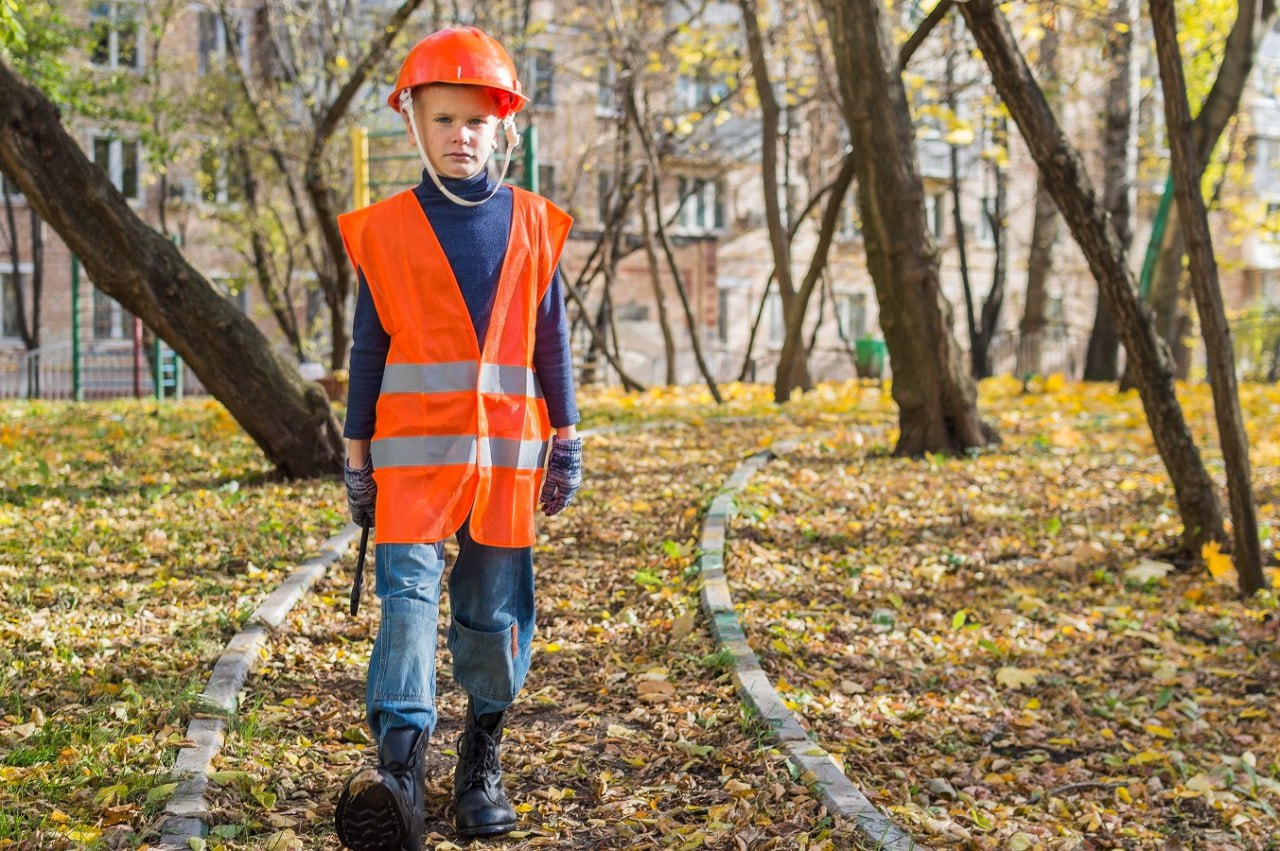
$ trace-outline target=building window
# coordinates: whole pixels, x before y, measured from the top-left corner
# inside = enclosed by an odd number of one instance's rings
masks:
[[[124,140],[111,136],[93,136],[91,148],[94,163],[104,170],[111,181],[128,200],[140,201],[139,144],[136,139]]]
[[[776,293],[770,293],[767,298],[766,308],[769,340],[771,345],[777,347],[783,345],[785,338],[786,326],[781,297]]]
[[[720,181],[679,177],[677,184],[678,196],[682,203],[676,222],[685,230],[702,232],[722,229],[724,225],[723,188]]]
[[[866,293],[836,293],[836,308],[837,330],[841,339],[847,341],[855,341],[865,336],[867,323]]]
[[[702,111],[722,101],[729,93],[728,85],[722,80],[712,80],[710,74],[704,70],[700,70],[693,76],[681,75],[676,82],[676,96],[677,108],[685,112]]]
[[[603,61],[597,72],[597,93],[596,104],[598,116],[609,117],[617,117],[621,111],[618,101],[616,88],[617,68],[612,61]]]
[[[242,175],[229,152],[225,150],[210,148],[203,151],[200,158],[200,170],[197,178],[202,202],[213,204],[237,203],[243,200]]]
[[[995,231],[993,230],[991,218],[995,209],[995,199],[988,197],[981,198],[977,227],[977,236],[979,241],[986,245],[995,245]]]
[[[554,93],[554,67],[552,61],[552,52],[548,49],[532,49],[530,54],[531,78],[532,82],[530,93],[533,105],[537,107],[553,107],[555,102]]]
[[[32,271],[31,264],[19,264],[19,278],[14,277],[11,266],[9,271],[0,272],[0,338],[17,339],[22,337],[22,329],[19,320],[19,286],[28,279]]]
[[[233,56],[226,26],[220,14],[208,9],[201,9],[196,22],[196,69],[202,78],[208,73],[221,71],[229,59],[239,58],[244,59],[244,33],[239,31],[232,33],[236,41],[236,56]]]
[[[608,171],[599,171],[597,175],[597,206],[598,220],[602,229],[606,226],[611,203],[612,184],[611,175]]]
[[[130,316],[117,301],[95,287],[93,291],[92,306],[92,336],[97,339],[124,339],[130,336]]]
[[[729,338],[730,313],[732,300],[730,289],[720,287],[717,291],[717,341],[723,344],[727,343]]]
[[[132,5],[123,3],[98,2],[91,5],[89,11],[90,45],[90,62],[99,67],[140,69],[142,65],[139,47],[139,25],[136,15],[136,10]]]
[[[944,221],[943,217],[944,203],[944,197],[942,193],[934,193],[926,196],[925,205],[927,224],[929,230],[935,239],[940,241],[943,237],[944,231]]]

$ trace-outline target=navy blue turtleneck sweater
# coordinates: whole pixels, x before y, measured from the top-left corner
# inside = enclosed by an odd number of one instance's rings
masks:
[[[479,346],[483,347],[508,240],[513,203],[511,190],[504,187],[488,201],[474,208],[457,205],[444,196],[424,172],[422,181],[414,190],[449,263],[468,308]],[[374,435],[376,410],[390,339],[380,320],[363,271],[359,269],[359,281],[353,327],[349,369],[348,406],[343,436],[353,439],[368,439]],[[568,332],[560,275],[558,269],[537,312],[533,362],[546,402],[552,428],[576,424],[580,418],[576,405]],[[442,179],[449,191],[466,200],[481,200],[494,188],[484,171],[470,179]]]

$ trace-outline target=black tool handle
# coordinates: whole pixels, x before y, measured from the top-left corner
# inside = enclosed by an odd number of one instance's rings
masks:
[[[350,597],[350,613],[353,617],[357,614],[363,586],[364,576],[363,577],[370,527],[363,525],[354,577]]]

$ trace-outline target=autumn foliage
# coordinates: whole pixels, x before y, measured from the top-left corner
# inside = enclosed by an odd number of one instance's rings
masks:
[[[770,446],[779,454],[748,483],[729,531],[725,566],[749,639],[782,696],[874,802],[927,846],[964,848],[1261,847],[1274,840],[1280,795],[1280,739],[1271,712],[1279,679],[1276,600],[1269,592],[1241,601],[1219,550],[1190,565],[1169,561],[1182,531],[1136,396],[1048,381],[982,383],[980,406],[1005,438],[1001,446],[964,457],[892,458],[896,415],[878,384],[821,386],[780,411],[764,386],[731,386],[721,407],[696,388],[631,395],[602,391],[588,398],[587,482],[578,505],[546,523],[538,546],[539,626],[530,681],[509,722],[504,757],[521,822],[503,848],[863,848],[848,825],[831,819],[739,704],[730,672],[698,608],[697,546],[701,513],[743,457]],[[0,512],[0,628],[11,654],[0,662],[0,848],[108,847],[156,842],[155,818],[169,790],[168,770],[212,661],[260,599],[347,520],[338,480],[282,483],[218,404],[192,400],[181,405],[12,403],[0,409],[0,443],[7,461]],[[215,765],[211,848],[336,848],[331,813],[340,782],[369,751],[362,722],[363,679],[378,607],[346,615],[349,561],[320,582],[271,642]],[[1280,443],[1272,428],[1280,392],[1246,384],[1241,399],[1249,423],[1264,551],[1273,572]],[[430,749],[428,848],[456,849],[445,810],[461,703],[444,655],[440,672],[441,723]],[[1215,471],[1209,393],[1196,387],[1181,400]]]

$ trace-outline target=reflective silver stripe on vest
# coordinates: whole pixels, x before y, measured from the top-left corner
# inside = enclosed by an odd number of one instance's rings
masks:
[[[371,443],[372,464],[377,469],[400,467],[461,465],[475,463],[477,458],[477,438],[473,435],[406,437],[374,439]]]
[[[484,438],[480,444],[480,465],[524,470],[539,469],[544,465],[548,449],[548,442],[538,440],[524,440],[504,438]]]
[[[438,393],[467,391],[476,389],[479,364],[475,361],[457,361],[429,364],[401,363],[389,363],[385,366],[381,388],[381,393]]]
[[[434,393],[459,392],[477,389],[484,393],[527,396],[542,399],[540,384],[533,370],[522,366],[493,364],[479,364],[474,361],[458,361],[432,364],[388,363],[384,369],[381,393]]]
[[[479,388],[482,393],[499,393],[509,395],[522,395],[534,398],[543,398],[540,385],[533,370],[522,366],[493,364],[486,364],[481,365],[480,373]]]

